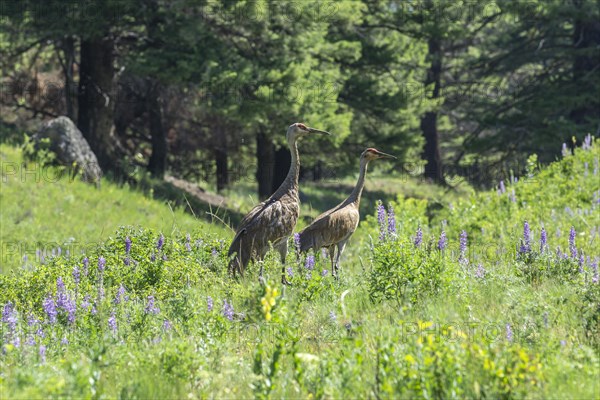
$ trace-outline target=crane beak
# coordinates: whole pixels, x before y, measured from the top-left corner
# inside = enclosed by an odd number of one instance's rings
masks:
[[[396,159],[398,158],[394,156],[389,154],[378,151],[377,154],[380,158],[385,158]]]
[[[316,133],[326,135],[332,135],[329,132],[308,127],[309,132],[312,133]]]

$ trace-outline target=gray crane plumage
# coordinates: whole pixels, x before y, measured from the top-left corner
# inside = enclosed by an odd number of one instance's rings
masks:
[[[270,197],[253,208],[242,220],[234,237],[228,253],[231,259],[229,266],[229,271],[232,275],[243,274],[248,263],[252,260],[262,260],[268,251],[271,245],[279,251],[283,263],[286,257],[288,238],[294,230],[299,214],[300,203],[298,193],[298,183],[300,164],[297,143],[299,138],[313,134],[328,134],[330,133],[309,127],[300,123],[295,123],[288,128],[286,136],[292,157],[289,171],[283,183]],[[282,271],[282,280],[285,284],[285,267]],[[262,266],[261,266],[260,274],[262,278]]]
[[[359,208],[361,196],[364,186],[368,163],[372,160],[380,158],[395,158],[395,157],[372,148],[368,148],[361,154],[360,161],[360,173],[357,183],[349,197],[340,204],[316,217],[312,223],[299,233],[300,245],[300,251],[305,252],[311,249],[315,251],[321,248],[327,248],[330,256],[331,262],[332,275],[336,277],[339,266],[339,260],[347,242],[357,228],[360,219]]]

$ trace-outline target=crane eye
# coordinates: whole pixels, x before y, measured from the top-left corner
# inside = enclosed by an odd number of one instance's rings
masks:
[[[304,124],[300,123],[299,124],[298,122],[297,127],[303,130],[306,130],[307,132],[308,129]]]

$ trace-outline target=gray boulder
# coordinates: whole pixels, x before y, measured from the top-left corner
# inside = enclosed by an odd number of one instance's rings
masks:
[[[46,148],[56,154],[56,162],[67,167],[73,167],[82,172],[82,179],[87,182],[95,183],[99,186],[102,172],[96,156],[91,149],[88,143],[74,123],[67,116],[62,116],[44,123],[40,130],[32,137],[36,150],[42,148]],[[44,139],[50,139],[47,141],[41,142]]]

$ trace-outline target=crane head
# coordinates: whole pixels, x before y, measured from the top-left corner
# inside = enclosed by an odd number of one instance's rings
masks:
[[[361,159],[365,159],[368,161],[375,160],[373,159],[386,158],[394,159],[398,158],[394,156],[386,153],[384,153],[374,148],[367,148],[361,155]]]
[[[286,137],[287,135],[288,140],[293,138],[295,139],[313,134],[319,134],[330,135],[330,133],[325,131],[309,127],[302,123],[295,123],[290,125],[287,131]]]

